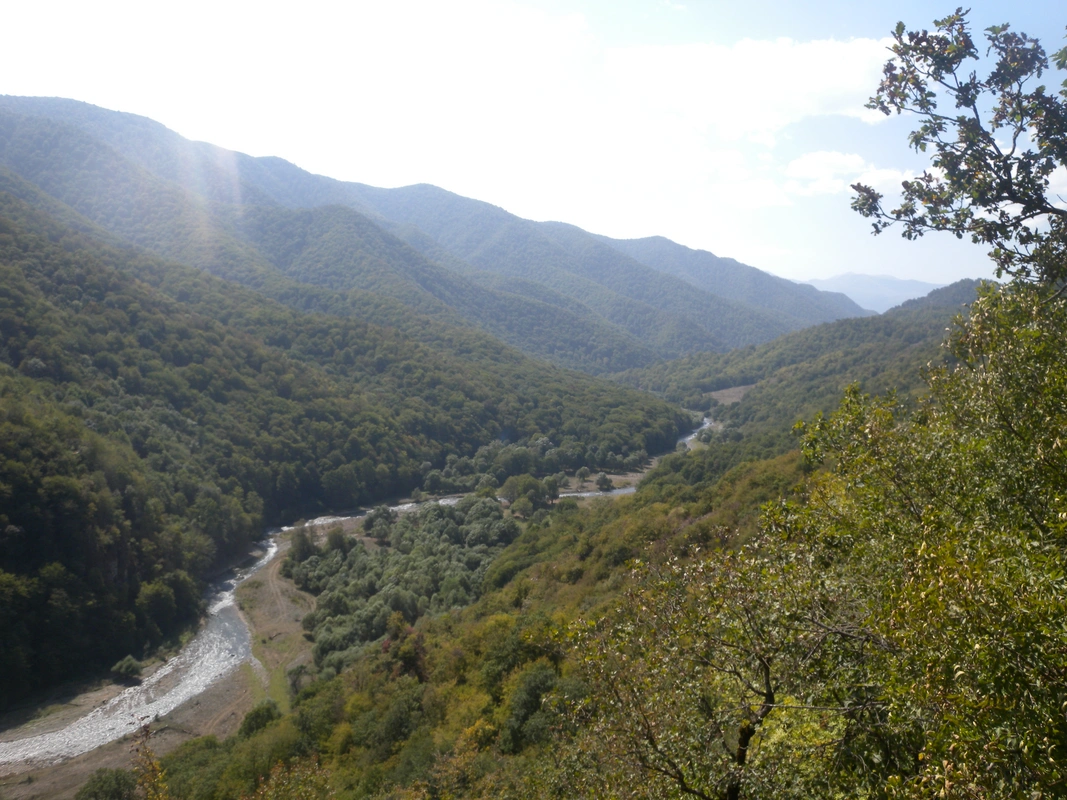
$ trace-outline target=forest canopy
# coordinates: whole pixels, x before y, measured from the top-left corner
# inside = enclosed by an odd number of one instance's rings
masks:
[[[78,231],[7,193],[0,193],[0,589],[2,593],[0,705],[90,667],[105,668],[131,652],[144,653],[200,615],[200,578],[263,534],[265,526],[384,500],[423,485],[427,471],[446,470],[487,446],[519,448],[530,443],[538,458],[493,464],[500,483],[517,470],[599,468],[669,447],[689,418],[662,401],[530,360],[498,345],[452,357],[396,331],[348,318],[302,313],[194,269],[98,240],[87,223]]]
[[[967,60],[977,56],[965,15],[958,12],[922,33],[900,29],[883,91],[904,71],[907,91],[929,99],[933,79],[992,96],[986,132],[1010,109],[1010,124],[1033,142],[997,164],[994,183],[1023,194],[988,196],[982,186],[985,133],[973,130],[971,106],[964,102],[959,116],[922,116],[950,153],[965,153],[969,167],[912,207],[929,222],[954,203],[954,220],[1007,221],[993,252],[1009,282],[985,285],[950,330],[946,357],[928,366],[923,397],[873,396],[853,386],[833,413],[816,415],[798,428],[803,454],[676,475],[693,483],[685,493],[655,474],[630,501],[560,508],[527,528],[498,558],[483,580],[483,597],[466,612],[420,621],[413,630],[426,654],[424,677],[391,678],[390,655],[371,651],[348,671],[304,690],[294,714],[264,731],[261,748],[301,739],[325,761],[334,792],[352,797],[395,796],[741,798],[876,797],[892,798],[1059,797],[1065,794],[1067,635],[1063,568],[1067,473],[1062,436],[1067,420],[1067,310],[1054,221],[1017,248],[1028,221],[1012,217],[1042,210],[1049,172],[1024,167],[1034,153],[1066,163],[1045,121],[1062,116],[1067,96],[1027,85],[1048,67],[1039,45],[1001,25],[986,31],[996,60],[987,78],[969,78]],[[252,752],[233,742],[213,750],[234,776]],[[186,776],[196,756],[191,746],[168,763]],[[392,737],[389,749],[371,746],[368,730]],[[238,793],[234,783],[216,782],[223,797]],[[764,500],[757,525],[744,515]],[[683,466],[701,456],[676,456]]]
[[[1049,67],[1039,43],[1000,25],[985,31],[994,66],[984,79],[966,70],[979,53],[962,10],[923,32],[895,31],[894,55],[872,107],[917,113],[921,123],[910,139],[918,150],[933,150],[933,170],[906,184],[900,207],[885,213],[875,192],[857,184],[856,210],[876,219],[875,232],[899,222],[907,238],[942,229],[987,244],[1007,285],[986,285],[949,337],[952,363],[928,371],[929,396],[910,411],[892,394],[876,399],[851,388],[837,412],[800,427],[805,458],[816,471],[800,498],[764,507],[760,536],[738,549],[649,573],[612,614],[590,625],[579,649],[592,695],[579,705],[586,724],[574,739],[573,786],[590,795],[624,785],[647,797],[688,795],[711,798],[827,796],[944,797],[1049,797],[1063,794],[1067,650],[1063,582],[1064,456],[1067,307],[1064,297],[1063,209],[1047,198],[1050,174],[1067,162],[1063,138],[1067,88],[1055,95],[1035,83]],[[957,110],[944,112],[937,105],[946,94]],[[1056,55],[1057,67],[1067,67],[1067,49]]]

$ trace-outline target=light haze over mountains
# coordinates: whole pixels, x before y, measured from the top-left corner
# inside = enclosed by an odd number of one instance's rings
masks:
[[[363,312],[374,322],[384,296],[436,321],[478,327],[533,356],[595,374],[643,366],[660,359],[759,343],[810,325],[868,313],[842,293],[819,291],[659,237],[626,241],[597,236],[567,224],[524,220],[494,206],[427,185],[382,189],[311,174],[280,158],[257,158],[186,139],[152,120],[71,100],[0,96],[0,163],[126,241],[256,288],[288,281],[339,291],[372,293]]]
[[[908,300],[922,297],[944,285],[915,280],[902,279],[886,275],[869,275],[853,273],[846,273],[825,279],[809,279],[806,283],[824,291],[843,293],[864,308],[882,313]]]
[[[0,411],[0,484],[13,487],[0,511],[0,574],[15,587],[0,633],[18,658],[0,658],[0,707],[146,647],[198,617],[197,583],[266,527],[387,501],[414,492],[492,492],[514,478],[639,468],[691,430],[697,413],[725,403],[713,459],[669,461],[687,470],[664,478],[697,486],[752,458],[773,458],[794,447],[793,421],[834,406],[844,385],[910,387],[943,333],[945,317],[974,294],[973,286],[956,286],[882,316],[867,312],[845,295],[795,283],[661,237],[623,239],[598,236],[563,222],[534,222],[428,184],[386,190],[311,174],[279,158],[256,158],[186,139],[149,119],[62,99],[0,97]],[[51,603],[56,580],[72,603]],[[147,613],[147,597],[175,598]]]
[[[815,6],[771,0],[743,4],[584,0],[460,0],[446,4],[415,0],[404,3],[314,4],[294,14],[265,14],[249,3],[143,7],[134,15],[121,4],[65,7],[61,15],[48,5],[26,3],[8,8],[8,27],[25,33],[0,51],[1,94],[67,97],[146,115],[189,137],[257,155],[279,155],[315,173],[391,188],[425,182],[493,202],[526,219],[562,220],[618,239],[662,235],[690,246],[728,255],[793,280],[830,276],[856,269],[942,283],[993,274],[982,247],[944,235],[909,243],[894,235],[871,237],[869,225],[849,209],[850,184],[861,179],[893,198],[902,180],[920,174],[928,159],[906,147],[913,120],[864,110],[888,56],[888,38],[898,20],[918,30],[949,10],[913,0],[887,4],[859,4],[828,0]],[[988,0],[971,6],[976,31],[1005,21],[1048,44],[1062,40],[1058,3],[1042,0],[1024,4]],[[277,42],[285,42],[287,58],[277,59]]]

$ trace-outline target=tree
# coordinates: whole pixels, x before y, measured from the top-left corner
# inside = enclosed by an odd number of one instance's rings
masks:
[[[149,743],[152,734],[149,725],[145,724],[139,730],[135,737],[134,753],[134,772],[141,795],[147,800],[174,800],[166,781],[166,774]]]
[[[852,207],[872,220],[875,233],[899,223],[904,237],[913,240],[928,231],[946,231],[989,246],[999,274],[1058,286],[1067,275],[1067,213],[1049,193],[1049,177],[1067,162],[1067,80],[1058,97],[1038,82],[1049,68],[1049,60],[1038,41],[1003,24],[987,28],[988,53],[996,59],[985,78],[967,70],[969,62],[980,60],[981,52],[969,29],[963,9],[935,23],[936,31],[906,32],[902,22],[894,30],[893,59],[886,64],[878,92],[867,105],[886,114],[915,113],[921,122],[910,138],[911,146],[922,153],[932,149],[931,169],[904,184],[900,205],[888,211],[882,206],[883,195],[857,182]],[[1066,47],[1052,56],[1058,69],[1067,68]]]
[[[597,489],[602,492],[606,492],[612,490],[614,487],[612,480],[603,472],[601,472],[597,475],[596,482]]]
[[[1025,282],[986,287],[948,342],[957,363],[929,372],[930,397],[912,411],[893,396],[871,399],[852,387],[836,413],[801,427],[805,457],[820,469],[809,478],[803,498],[763,509],[760,537],[741,550],[714,551],[691,563],[636,574],[638,585],[605,619],[579,633],[574,647],[592,690],[576,747],[587,760],[578,794],[610,793],[611,786],[640,786],[634,796],[712,798],[846,796],[914,797],[1061,797],[1067,765],[1058,753],[1067,746],[1067,637],[1063,566],[1067,548],[1067,356],[1067,300]]]
[[[245,716],[238,731],[238,735],[243,738],[247,738],[281,717],[281,712],[273,699],[266,698],[255,705]]]
[[[587,763],[566,768],[577,777],[571,791],[588,796],[610,795],[613,787],[627,786],[628,796],[657,798],[683,795],[711,800],[736,800],[741,797],[834,796],[847,741],[858,738],[863,723],[877,707],[877,700],[855,690],[870,639],[856,622],[857,610],[849,605],[842,584],[848,574],[817,566],[786,543],[766,538],[730,554],[718,553],[690,564],[674,561],[661,570],[637,571],[638,584],[607,618],[578,632],[574,646],[591,693],[577,708],[583,731],[577,748]]]
[[[554,502],[559,496],[559,485],[557,477],[553,475],[549,475],[542,482],[544,486],[547,499],[549,503]]]
[[[546,488],[544,484],[532,475],[524,474],[510,476],[504,483],[499,492],[500,496],[512,503],[524,498],[528,500],[532,506],[531,511],[542,506],[546,497]]]
[[[665,573],[640,574],[638,586],[605,619],[577,634],[576,651],[593,692],[580,707],[589,729],[576,738],[574,793],[596,794],[626,785],[634,796],[708,798],[846,796],[903,798],[1060,797],[1067,782],[1067,633],[1063,567],[1067,549],[1067,305],[1063,215],[1047,198],[1048,177],[1067,162],[1063,102],[1027,85],[1048,67],[1038,42],[998,25],[987,32],[996,65],[987,80],[960,75],[965,62],[978,56],[960,11],[929,33],[896,32],[895,61],[888,64],[874,107],[918,112],[924,120],[911,143],[934,148],[934,170],[905,185],[901,207],[884,213],[878,193],[857,184],[856,209],[875,220],[875,231],[900,222],[908,238],[943,229],[989,244],[1006,286],[986,286],[948,338],[953,364],[928,370],[929,396],[914,410],[891,396],[871,399],[852,387],[836,413],[800,427],[805,457],[816,467],[801,498],[763,509],[760,538],[744,550],[714,552]],[[959,116],[940,115],[935,89],[955,99]],[[992,95],[990,122],[984,126],[980,112]]]
[[[834,470],[814,483],[808,505],[779,520],[778,527],[785,539],[830,542],[847,556],[858,579],[854,588],[870,612],[864,625],[888,643],[890,655],[874,670],[887,717],[880,728],[890,735],[913,731],[915,761],[886,782],[901,796],[923,796],[927,786],[956,786],[947,796],[1057,796],[1067,775],[1059,750],[1067,744],[1063,675],[1067,675],[1067,633],[1059,622],[1067,613],[1067,601],[1061,588],[1067,514],[1067,462],[1060,436],[1067,422],[1067,306],[1060,297],[1050,302],[1041,288],[1017,283],[1001,289],[987,288],[950,342],[960,365],[931,373],[931,399],[912,415],[892,400],[871,400],[851,391],[839,412],[808,427],[804,449],[811,460],[832,462]]]
[[[534,513],[534,506],[529,498],[524,496],[515,500],[510,507],[513,515],[525,518],[529,518]]]
[[[137,787],[137,778],[129,771],[124,769],[108,768],[100,768],[93,773],[85,784],[78,791],[75,796],[75,800],[135,800]]]
[[[127,655],[115,664],[111,669],[112,674],[122,681],[131,681],[136,682],[142,671],[142,664],[131,655]]]

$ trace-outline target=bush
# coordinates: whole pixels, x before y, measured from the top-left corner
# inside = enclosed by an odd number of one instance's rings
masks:
[[[115,664],[111,669],[112,674],[120,679],[128,681],[133,680],[139,677],[142,671],[142,664],[131,655],[127,655]]]
[[[133,800],[136,796],[137,782],[135,777],[129,770],[102,768],[95,771],[75,795],[75,800]]]
[[[274,700],[268,698],[258,703],[244,718],[237,734],[242,738],[246,738],[264,728],[272,722],[281,717],[281,712]]]

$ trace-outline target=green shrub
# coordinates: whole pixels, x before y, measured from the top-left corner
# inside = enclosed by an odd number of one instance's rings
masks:
[[[281,712],[274,700],[267,698],[256,705],[244,718],[237,734],[242,738],[246,738],[264,728],[273,721],[281,717]]]
[[[135,776],[129,771],[122,769],[101,768],[95,771],[88,780],[76,793],[75,800],[133,800],[136,796],[137,782]]]
[[[112,674],[121,679],[128,680],[136,679],[141,675],[142,669],[142,664],[131,655],[127,655],[115,664],[111,669]]]

